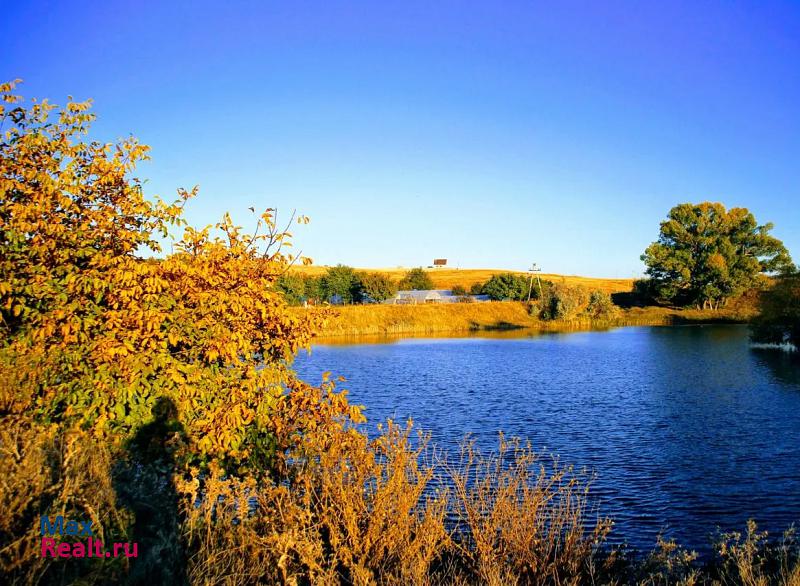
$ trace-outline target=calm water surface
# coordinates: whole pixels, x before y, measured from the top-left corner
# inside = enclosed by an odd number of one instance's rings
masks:
[[[531,335],[514,339],[471,338],[409,339],[386,343],[316,346],[311,354],[298,357],[297,369],[309,382],[316,382],[324,370],[348,378],[351,402],[365,404],[371,425],[390,417],[400,421],[412,417],[416,425],[431,431],[436,444],[454,452],[462,436],[471,433],[482,448],[495,449],[499,431],[530,440],[538,450],[560,455],[562,461],[596,473],[593,493],[600,512],[614,517],[616,538],[649,550],[659,532],[704,552],[715,529],[741,530],[747,518],[755,518],[762,528],[779,532],[800,520],[800,368],[784,354],[750,349],[745,326],[692,326],[688,327],[632,327],[600,332]]]

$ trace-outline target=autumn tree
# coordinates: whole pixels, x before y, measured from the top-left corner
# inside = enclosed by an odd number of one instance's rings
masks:
[[[328,381],[318,388],[300,381],[290,367],[297,350],[307,346],[324,316],[321,312],[291,313],[275,284],[295,259],[285,252],[289,224],[279,223],[276,210],[268,209],[254,219],[255,231],[248,235],[227,214],[215,225],[196,229],[185,222],[182,209],[197,191],[179,190],[175,202],[146,197],[140,181],[133,174],[137,163],[147,158],[148,148],[132,138],[113,144],[85,140],[94,117],[88,103],[70,101],[62,109],[46,101],[26,101],[14,94],[15,83],[0,84],[0,435],[0,475],[14,481],[0,485],[0,542],[0,576],[14,583],[45,581],[52,564],[33,547],[39,514],[91,519],[104,540],[128,539],[149,522],[150,536],[161,544],[142,544],[142,554],[156,557],[164,572],[156,582],[170,583],[179,576],[171,565],[187,557],[165,553],[180,547],[174,498],[168,497],[175,478],[190,479],[191,486],[203,492],[206,480],[222,476],[227,483],[265,481],[283,470],[287,451],[302,441],[306,430],[342,429],[347,421],[360,421],[360,414]],[[119,582],[126,569],[118,559],[88,564],[73,564],[54,570],[62,583]],[[137,502],[151,507],[145,517],[137,517]],[[171,242],[171,254],[160,255],[163,241]],[[115,491],[115,475],[125,479]],[[149,566],[140,556],[136,567]]]
[[[275,284],[293,258],[283,251],[289,232],[279,226],[275,210],[268,209],[257,218],[256,235],[246,233],[226,214],[217,225],[195,229],[182,220],[183,207],[196,192],[181,190],[173,203],[145,197],[141,183],[131,175],[137,162],[147,158],[148,148],[131,138],[114,145],[82,140],[94,118],[87,103],[70,102],[61,110],[44,100],[25,107],[13,93],[13,84],[2,85],[4,134],[0,143],[0,308],[0,368],[3,372],[2,411],[92,429],[95,436],[120,444],[148,420],[159,397],[175,403],[191,458],[199,462],[216,459],[230,466],[251,465],[254,454],[268,454],[273,410],[287,389],[299,384],[289,366],[297,350],[308,345],[319,318],[315,312],[299,317],[290,313]],[[151,261],[141,255],[156,253],[174,229],[181,231],[172,243],[173,254]]]
[[[782,242],[770,234],[773,227],[771,223],[759,225],[751,212],[745,208],[732,208],[728,211],[722,204],[705,202],[698,204],[681,204],[670,209],[667,220],[661,223],[659,238],[647,248],[641,258],[647,266],[646,273],[651,279],[651,285],[658,296],[665,301],[678,304],[695,304],[701,307],[716,307],[756,284],[759,274],[780,272],[792,266],[790,257]]]
[[[405,276],[399,281],[399,290],[431,290],[434,288],[434,284],[429,274],[422,267],[412,269],[406,272]]]

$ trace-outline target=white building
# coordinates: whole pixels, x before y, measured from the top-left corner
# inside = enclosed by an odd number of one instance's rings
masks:
[[[461,297],[453,295],[451,290],[409,290],[407,291],[400,291],[392,298],[384,302],[387,304],[408,304],[413,305],[433,303],[454,303],[462,301]],[[470,295],[473,301],[487,301],[489,296],[479,295]]]

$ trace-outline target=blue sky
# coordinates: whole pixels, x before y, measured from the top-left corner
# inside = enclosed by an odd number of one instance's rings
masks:
[[[247,207],[298,209],[313,221],[295,231],[297,245],[318,263],[378,267],[427,265],[437,256],[461,266],[524,269],[534,260],[546,271],[622,278],[642,274],[641,251],[657,236],[658,224],[674,203],[709,200],[750,208],[761,222],[774,221],[776,235],[800,258],[800,2],[282,2],[19,2],[5,1],[0,28],[0,79],[24,78],[23,94],[63,101],[67,95],[94,99],[99,119],[93,134],[107,141],[133,134],[152,147],[153,160],[138,169],[150,192],[170,198],[177,187],[200,185],[200,197],[189,206],[188,217],[195,224],[213,223],[227,210],[244,225],[251,220]]]

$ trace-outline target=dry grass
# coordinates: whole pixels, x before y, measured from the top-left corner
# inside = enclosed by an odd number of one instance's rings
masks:
[[[109,451],[84,435],[62,436],[55,430],[19,421],[2,429],[0,502],[3,506],[0,573],[3,583],[154,583],[183,583],[192,585],[299,584],[341,585],[569,585],[588,584],[800,586],[800,549],[792,531],[773,543],[751,523],[746,533],[723,536],[712,564],[698,565],[693,554],[664,541],[644,560],[624,558],[604,544],[611,524],[590,513],[586,481],[572,470],[538,458],[526,445],[501,440],[499,451],[485,456],[466,443],[459,460],[443,460],[428,448],[426,437],[389,423],[385,431],[371,440],[352,429],[324,425],[307,431],[291,454],[289,469],[275,478],[233,477],[214,465],[206,473],[173,477],[180,498],[176,503],[181,533],[150,552],[162,573],[143,576],[139,558],[128,567],[123,560],[43,560],[38,554],[36,517],[42,513],[91,518],[104,540],[133,538],[143,519],[134,519],[134,535],[125,536],[124,526],[131,524],[130,512],[116,500]],[[149,519],[151,531],[169,536],[171,530],[161,517]],[[156,501],[162,498],[139,483],[140,497]],[[185,567],[171,565],[168,559],[185,559]]]
[[[725,586],[767,586],[774,584],[789,586],[800,586],[800,559],[798,559],[798,542],[793,529],[788,530],[777,544],[769,544],[767,532],[759,532],[753,520],[747,522],[746,534],[736,532],[724,535],[717,546],[720,561],[718,571],[719,583]]]
[[[28,584],[42,582],[70,583],[79,576],[87,583],[115,581],[125,575],[129,565],[124,558],[105,560],[69,560],[73,563],[41,557],[40,515],[62,516],[73,519],[91,520],[95,537],[103,541],[126,541],[126,531],[130,521],[129,515],[118,505],[110,471],[112,460],[109,450],[86,433],[76,430],[65,433],[56,426],[37,424],[27,418],[0,418],[0,551],[0,582],[12,584]]]
[[[345,337],[362,336],[432,335],[461,334],[478,331],[524,329],[534,331],[568,331],[634,325],[669,325],[689,323],[741,323],[748,320],[752,313],[735,307],[716,311],[684,310],[659,307],[632,308],[621,311],[612,319],[593,319],[585,316],[570,320],[540,320],[531,315],[526,304],[519,302],[487,302],[483,303],[407,305],[357,305],[336,307],[320,332],[320,337],[326,340]],[[302,308],[294,308],[298,312],[307,311]]]
[[[288,483],[262,485],[228,479],[218,472],[201,484],[199,477],[183,485],[187,503],[201,503],[185,507],[187,542],[194,553],[189,564],[190,584],[248,584],[253,583],[387,585],[471,584],[578,584],[581,577],[589,576],[610,524],[604,521],[586,521],[586,485],[567,469],[542,467],[530,449],[503,442],[499,453],[484,458],[467,443],[461,461],[447,466],[427,449],[424,435],[412,441],[412,430],[389,423],[384,433],[371,441],[357,433],[345,431],[297,454],[294,473]]]
[[[312,432],[293,457],[293,469],[283,482],[258,484],[228,479],[219,470],[201,484],[199,477],[183,485],[187,540],[194,555],[190,558],[189,582],[193,584],[241,584],[264,583],[301,584],[401,584],[424,585],[430,583],[434,564],[450,541],[445,527],[446,495],[427,490],[435,469],[424,463],[425,437],[411,445],[411,429],[389,425],[385,433],[372,441],[350,429],[321,435]]]
[[[432,269],[428,271],[437,289],[450,289],[456,285],[461,285],[468,289],[473,283],[484,283],[494,274],[510,272],[529,276],[525,272],[502,269],[459,269],[446,268],[442,269]],[[598,290],[608,293],[627,292],[631,291],[634,279],[609,279],[569,275],[547,274],[539,274],[540,279],[571,285],[580,285],[592,290]],[[385,273],[397,280],[401,279],[411,267],[397,268],[359,269],[364,271]],[[325,266],[310,265],[291,269],[308,275],[317,276],[324,274],[328,267]]]
[[[577,584],[590,579],[597,573],[600,548],[611,528],[610,521],[596,519],[592,522],[587,512],[587,483],[556,462],[541,462],[529,446],[524,446],[518,441],[505,442],[501,437],[499,452],[486,456],[481,455],[471,443],[464,444],[460,461],[455,467],[447,467],[454,494],[453,509],[461,523],[461,529],[455,532],[454,541],[464,570],[462,575],[455,571],[456,582],[487,584],[493,586],[517,584]]]
[[[465,332],[483,329],[493,329],[531,327],[535,323],[524,304],[516,302],[497,302],[490,303],[436,304],[414,305],[357,305],[336,307],[332,315],[323,326],[321,336],[373,335],[385,335],[409,333]]]

